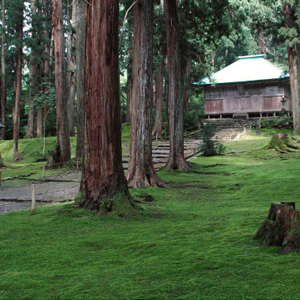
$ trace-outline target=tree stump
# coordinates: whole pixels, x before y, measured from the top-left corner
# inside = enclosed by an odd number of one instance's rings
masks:
[[[299,249],[299,238],[300,234],[299,227],[299,211],[295,211],[295,202],[281,202],[281,204],[271,204],[270,210],[267,218],[259,229],[253,239],[258,240],[260,245],[271,246],[277,246],[281,247],[280,254],[285,254],[293,250]]]
[[[291,152],[292,152],[296,151],[294,150],[299,148],[294,140],[286,134],[282,133],[278,133],[273,135],[269,143],[263,148],[266,149],[274,149],[282,153]]]

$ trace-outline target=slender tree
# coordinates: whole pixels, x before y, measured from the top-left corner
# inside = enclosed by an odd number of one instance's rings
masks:
[[[6,94],[5,71],[5,0],[2,0],[2,32],[1,51],[1,76],[2,74],[1,81],[1,121],[4,126],[5,124],[5,110],[6,98]],[[1,135],[4,140],[5,137],[5,127],[1,128]]]
[[[159,178],[154,168],[152,160],[152,140],[151,136],[152,124],[151,119],[153,95],[152,85],[153,81],[152,71],[153,65],[153,0],[142,0],[134,6],[134,42],[133,65],[133,92],[130,101],[131,123],[130,153],[127,177],[130,187],[159,186],[165,186],[164,182]]]
[[[119,4],[119,0],[90,0],[87,9],[86,49],[85,72],[85,96],[84,100],[85,110],[85,132],[84,130],[85,143],[83,161],[83,168],[80,189],[76,202],[81,207],[98,210],[102,213],[114,211],[120,215],[133,208],[132,203],[124,173],[122,164],[121,141],[120,92],[119,77],[118,52],[118,38]]]
[[[68,67],[67,78],[68,110],[68,114],[69,126],[70,136],[75,136],[75,130],[74,126],[75,116],[75,78],[76,60],[74,48],[75,48],[75,28],[72,23],[75,22],[77,5],[73,2],[72,11],[69,3],[67,11],[68,19],[68,26],[67,49],[67,63]]]
[[[56,158],[57,162],[61,164],[66,163],[70,160],[70,145],[69,130],[67,110],[66,83],[65,59],[64,48],[65,43],[64,38],[63,10],[62,4],[62,0],[52,0],[53,10],[52,19],[53,23],[54,37],[54,47],[55,69],[55,79],[56,101],[56,113],[57,121],[56,119],[57,129],[57,141]]]
[[[166,58],[166,40],[164,22],[165,24],[165,18],[163,0],[160,0],[160,8],[156,17],[158,26],[157,27],[159,37],[160,41],[159,46],[159,50],[160,60],[156,76],[155,77],[155,102],[156,106],[155,109],[156,111],[154,127],[152,134],[158,136],[156,137],[162,138],[162,132],[163,110],[163,94],[164,78],[164,74]]]
[[[85,42],[86,20],[86,0],[78,0],[73,4],[76,5],[76,17],[73,25],[75,26],[76,30],[76,83],[77,105],[77,137],[76,158],[83,158],[84,142],[84,69],[85,47],[84,49]]]
[[[36,65],[35,61],[36,59],[34,54],[32,53],[35,51],[32,51],[30,61],[31,59],[30,73],[29,78],[30,76],[30,83],[28,99],[28,104],[29,108],[28,109],[27,130],[26,137],[31,138],[35,137],[34,136],[34,126],[35,110],[33,100],[34,100],[35,90],[35,86],[34,81],[36,74]],[[33,20],[36,14],[36,6],[35,4],[36,0],[32,0],[31,3],[31,10],[32,18]],[[32,20],[32,28],[33,26],[32,34],[32,38],[35,39],[36,37],[36,28],[34,28],[34,23]]]
[[[15,97],[15,101],[13,115],[13,141],[14,159],[17,160],[19,159],[18,143],[19,135],[20,112],[20,103],[21,93],[22,85],[21,87],[22,75],[22,65],[23,43],[23,2],[24,1],[20,0],[17,14],[18,16],[17,20],[18,20],[17,30],[18,40],[17,60],[16,69],[16,80]]]
[[[298,13],[296,9],[298,2],[296,0],[293,6],[284,1],[283,6],[283,11],[285,19],[286,38],[289,68],[290,80],[291,91],[292,101],[293,123],[293,134],[300,134],[300,102],[299,98],[300,94],[300,49],[299,38],[294,38],[295,27],[297,27],[297,17]]]
[[[176,0],[165,0],[167,32],[167,51],[168,63],[169,85],[169,94],[168,92],[169,100],[168,104],[169,114],[169,131],[170,135],[169,139],[170,145],[170,151],[167,168],[173,170],[179,169],[184,170],[188,169],[188,165],[184,157],[184,139],[183,116],[183,88],[181,64],[181,58],[179,49],[178,34],[178,21]]]

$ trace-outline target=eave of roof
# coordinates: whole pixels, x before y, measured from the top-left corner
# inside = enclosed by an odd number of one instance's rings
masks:
[[[226,83],[237,83],[246,82],[267,80],[276,79],[280,79],[285,78],[290,76],[268,61],[264,59],[264,55],[254,55],[252,56],[240,56],[239,60],[219,71],[213,74],[210,78],[207,77],[194,84],[199,85],[206,85]]]

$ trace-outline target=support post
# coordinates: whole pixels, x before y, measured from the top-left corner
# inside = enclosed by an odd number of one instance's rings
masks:
[[[44,162],[43,167],[43,176],[45,179],[45,175],[46,165]]]
[[[32,202],[31,209],[35,209],[35,185],[33,184],[31,185],[32,189]]]

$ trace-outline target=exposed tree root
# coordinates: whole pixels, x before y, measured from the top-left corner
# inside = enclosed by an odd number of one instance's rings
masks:
[[[131,188],[142,188],[150,186],[158,187],[163,188],[167,187],[167,185],[157,174],[153,166],[152,164],[152,166],[146,169],[141,170],[136,165],[135,172],[131,172],[129,169],[127,175],[128,186]]]
[[[299,149],[299,146],[296,144],[295,139],[294,139],[290,137],[285,134],[280,133],[278,134],[274,134],[270,141],[263,149],[273,149],[281,153],[292,152],[294,152]]]

